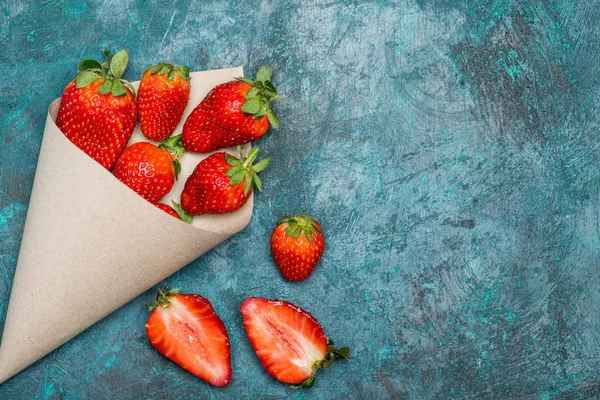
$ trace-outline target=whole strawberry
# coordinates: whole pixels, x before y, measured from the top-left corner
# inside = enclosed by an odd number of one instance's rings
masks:
[[[270,245],[273,258],[284,278],[290,281],[300,281],[305,279],[312,273],[322,256],[324,251],[325,243],[323,232],[321,227],[315,219],[315,218],[309,215],[288,215],[278,223],[271,234]]]
[[[178,203],[172,201],[173,207],[163,203],[155,203],[154,205],[158,208],[170,215],[174,217],[187,223],[192,223],[193,217],[186,213],[181,207]]]
[[[114,176],[148,201],[155,203],[161,200],[172,188],[181,168],[178,158],[183,154],[184,150],[180,143],[180,134],[162,142],[159,146],[146,142],[135,143],[125,149],[117,161],[113,171]]]
[[[193,111],[184,123],[182,143],[186,151],[204,153],[219,149],[248,143],[265,135],[270,125],[276,130],[279,126],[279,122],[275,113],[271,106],[272,101],[282,99],[271,82],[272,72],[270,68],[262,66],[258,72],[254,81],[244,78],[236,78],[238,81],[231,81],[214,87],[211,91]]]
[[[245,204],[252,192],[253,184],[260,192],[262,188],[262,182],[257,173],[265,169],[268,165],[270,159],[265,159],[254,165],[252,164],[256,158],[259,149],[255,146],[246,159],[239,159],[225,152],[215,153],[200,162],[186,181],[181,197],[181,205],[184,210],[191,215],[214,214],[230,213],[239,209]]]
[[[137,101],[139,113],[140,128],[146,138],[156,141],[162,141],[171,135],[180,121],[189,99],[190,93],[190,78],[188,66],[176,66],[165,63],[159,63],[148,68],[143,75],[139,87]]]
[[[134,90],[130,83],[121,78],[128,63],[128,55],[126,50],[122,50],[111,57],[109,50],[103,50],[107,60],[102,63],[92,59],[85,59],[78,64],[79,70],[75,79],[68,84],[63,92],[56,122],[58,127],[70,141],[107,169],[111,170],[115,162],[125,147],[131,136],[136,124],[136,103],[134,95]]]

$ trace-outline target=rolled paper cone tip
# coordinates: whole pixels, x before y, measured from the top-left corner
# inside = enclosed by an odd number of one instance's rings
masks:
[[[245,227],[250,222],[253,206],[253,197],[239,210],[232,214],[196,217],[192,226],[174,218],[142,198],[119,181],[109,172],[73,145],[59,130],[54,121],[59,104],[58,99],[50,106],[41,148],[0,347],[0,383],[8,379],[120,307]],[[213,86],[244,74],[239,68],[192,73],[192,92],[189,105],[175,134],[180,133],[186,117]],[[182,174],[178,183],[163,201],[168,204],[173,200],[178,200],[186,178],[205,155],[187,153],[182,159]],[[144,139],[138,127],[130,143]]]

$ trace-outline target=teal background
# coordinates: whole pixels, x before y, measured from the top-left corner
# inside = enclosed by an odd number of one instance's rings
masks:
[[[258,141],[264,155],[272,157],[271,166],[263,173],[264,191],[256,197],[254,216],[247,229],[161,283],[207,296],[225,322],[231,339],[233,380],[227,388],[211,387],[160,356],[147,342],[144,325],[153,290],[142,295],[1,386],[1,399],[252,399],[259,398],[330,399],[573,399],[600,398],[599,126],[600,12],[599,1],[527,0],[269,1],[43,1],[2,1],[0,31],[0,133],[0,326],[3,324],[49,102],[60,96],[81,58],[100,57],[100,50],[128,48],[132,60],[125,76],[136,81],[146,67],[161,60],[188,65],[192,71],[243,65],[251,75],[264,63],[275,70],[274,83],[289,99],[276,105],[282,128]],[[313,389],[293,391],[266,375],[245,336],[237,307],[249,295],[286,299],[313,313],[336,344],[351,346],[353,360],[319,373]],[[272,227],[287,212],[311,212],[321,219],[328,241],[324,258],[312,276],[298,285],[283,281],[271,259],[267,242]]]

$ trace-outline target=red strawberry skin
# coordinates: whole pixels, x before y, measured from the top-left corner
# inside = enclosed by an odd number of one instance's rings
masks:
[[[328,351],[327,339],[320,324],[311,314],[296,306],[286,301],[257,298],[249,298],[243,302],[240,309],[244,322],[244,327],[248,337],[256,353],[267,372],[276,379],[282,382],[293,384],[297,384],[315,376],[314,365],[325,359]]]
[[[136,124],[136,116],[137,110],[135,98],[129,89],[125,88],[126,94],[122,96],[114,96],[110,93],[104,95],[97,92],[104,79],[97,79],[86,87],[76,88],[75,80],[71,81],[63,92],[56,122],[58,127],[70,141],[107,169],[111,170],[115,162],[125,147],[131,136]]]
[[[277,225],[272,232],[270,242],[271,252],[274,260],[284,278],[295,282],[304,280],[312,273],[323,255],[325,246],[325,241],[321,227],[314,219],[310,219],[308,230],[311,229],[310,240],[302,229],[297,239],[288,234],[289,226],[288,219],[300,220],[304,220],[304,216],[293,216],[285,219]]]
[[[170,152],[153,144],[145,142],[138,142],[128,147],[119,158],[116,163],[113,172],[114,176],[148,201],[155,203],[161,200],[171,189],[175,181],[175,168],[173,164],[173,157]]]
[[[142,77],[138,91],[138,103],[140,127],[142,132],[146,138],[156,141],[162,141],[171,135],[180,121],[189,99],[190,93],[190,81],[181,77],[177,72],[169,82],[167,74],[153,73],[148,69]]]
[[[193,111],[186,120],[182,134],[182,143],[186,151],[205,153],[219,149],[238,145],[250,142],[265,135],[269,127],[269,122],[266,115],[256,119],[251,115],[242,112],[241,107],[245,101],[244,95],[253,87],[247,83],[239,81],[232,81],[216,86]]]
[[[168,214],[180,220],[182,220],[181,219],[175,210],[170,206],[166,204],[162,203],[156,203],[155,206]]]
[[[225,386],[231,381],[230,347],[228,336],[225,326],[207,299],[195,294],[177,294],[168,296],[169,305],[164,308],[158,305],[151,313],[146,324],[147,335],[152,345],[162,354],[196,376],[216,386]]]
[[[238,185],[230,185],[230,178],[225,174],[232,167],[227,161],[223,152],[212,155],[203,160],[197,165],[192,174],[188,177],[181,195],[181,205],[184,210],[191,215],[214,214],[218,214],[229,213],[237,210],[245,204],[252,192],[252,186],[246,195],[244,193],[245,177]]]

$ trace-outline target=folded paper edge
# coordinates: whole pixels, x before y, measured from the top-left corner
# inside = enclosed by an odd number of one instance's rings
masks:
[[[60,344],[52,349],[54,350],[74,337],[99,321],[103,318],[141,294],[169,276],[174,272],[188,264],[204,253],[233,235],[244,229],[249,223],[251,219],[253,208],[253,197],[248,200],[250,211],[243,225],[239,225],[239,229],[227,231],[215,231],[193,226],[188,227],[184,222],[178,220],[159,210],[151,204],[123,185],[123,190],[127,191],[132,201],[138,202],[140,208],[145,208],[150,212],[155,213],[156,216],[160,215],[164,223],[175,224],[183,230],[194,229],[196,234],[203,232],[209,235],[216,235],[220,237],[217,243],[200,254],[194,256],[190,256],[188,261],[174,270],[158,278],[155,283],[142,288],[138,292],[133,294],[127,299],[114,307],[76,333],[64,338]],[[0,369],[0,384],[4,382],[40,359],[53,350],[51,350],[34,361],[18,367],[11,370],[6,368]],[[83,152],[72,143],[63,135],[57,135],[64,143],[68,142],[72,149],[79,152],[88,159],[90,168],[100,168],[103,173],[110,173]],[[46,123],[52,125],[59,131],[55,121],[55,116],[52,115],[51,108],[54,106],[57,112],[60,99],[56,99],[49,105]],[[4,329],[6,330],[9,320],[11,305],[12,300],[15,294],[13,290],[15,286],[13,281],[13,285],[9,299],[9,304]],[[35,189],[35,184],[38,173],[37,166],[32,189],[32,194]],[[20,251],[17,263],[18,268],[21,257]],[[26,218],[25,225],[25,231],[28,224]],[[47,134],[47,125],[43,136]],[[0,355],[2,347],[0,342]],[[28,209],[27,219],[30,214]],[[20,247],[23,248],[23,240]],[[15,278],[18,272],[15,270]]]

